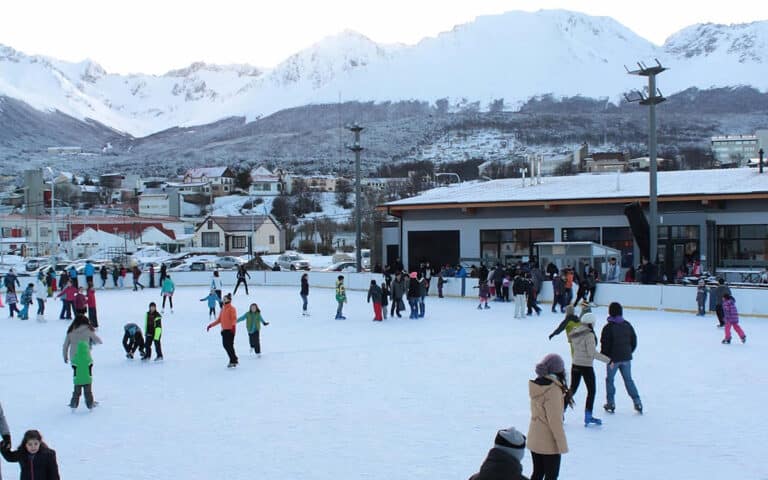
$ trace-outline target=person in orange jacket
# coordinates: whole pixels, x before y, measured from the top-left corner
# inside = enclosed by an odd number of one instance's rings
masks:
[[[231,303],[232,297],[230,293],[224,296],[223,305],[218,318],[207,326],[207,332],[213,327],[220,324],[221,328],[222,344],[229,357],[229,361],[228,368],[235,368],[238,364],[238,360],[234,348],[234,340],[236,331],[237,315],[236,309]]]

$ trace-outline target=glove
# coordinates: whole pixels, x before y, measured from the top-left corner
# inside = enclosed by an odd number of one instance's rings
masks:
[[[0,442],[0,445],[2,445],[2,448],[6,448],[10,449],[11,445],[11,435],[9,434],[4,434],[6,435],[2,435],[2,442]]]
[[[548,336],[549,340],[551,340],[552,339],[554,335],[551,334]]]
[[[206,331],[209,331],[211,329],[211,325],[208,325],[206,329]]]
[[[265,327],[266,326],[269,325],[269,322],[264,322]]]

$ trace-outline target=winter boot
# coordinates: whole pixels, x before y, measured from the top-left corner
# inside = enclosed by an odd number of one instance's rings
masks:
[[[483,308],[482,305],[483,304],[479,304],[477,307],[478,310],[481,310]]]
[[[490,309],[491,307],[486,303],[484,307],[486,309]]]
[[[591,424],[598,425],[602,425],[602,423],[601,419],[593,417],[592,415],[592,411],[587,410],[586,412],[585,410],[585,418],[584,423],[586,428],[588,426]]]
[[[741,336],[741,340],[743,344],[746,343],[746,336],[745,334],[742,338]]]
[[[606,403],[604,406],[605,411],[612,414],[615,413],[615,404],[610,403]]]
[[[729,338],[725,338],[727,339],[723,339],[721,343],[724,344],[729,344],[731,343],[731,339]]]

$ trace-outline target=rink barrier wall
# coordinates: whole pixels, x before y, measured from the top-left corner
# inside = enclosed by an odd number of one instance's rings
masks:
[[[664,310],[695,313],[697,308],[696,303],[696,286],[656,285],[598,283],[594,302],[606,308],[612,301],[618,301],[625,309]],[[310,287],[334,289],[337,276],[344,275],[347,290],[367,291],[372,278],[380,284],[383,280],[383,275],[371,273],[307,272],[250,271],[249,286],[274,286],[295,287],[298,295],[302,273],[308,273]],[[768,288],[731,287],[740,315],[747,315],[768,318]],[[478,299],[477,278],[447,278],[443,288],[443,295],[447,297],[464,297]],[[171,276],[176,286],[196,286],[205,287],[210,285],[211,272],[171,272]],[[233,290],[237,280],[235,271],[220,271],[225,292]],[[541,304],[552,304],[552,283],[546,280],[538,297]],[[437,296],[437,279],[433,277],[430,289],[430,296]],[[130,288],[132,284],[131,276],[127,275],[124,288]],[[148,280],[144,274],[140,279],[146,288]],[[95,280],[96,286],[101,285],[98,276]],[[85,279],[81,276],[79,281],[84,285]],[[575,298],[577,288],[573,287],[573,293]],[[113,285],[109,277],[108,286]]]

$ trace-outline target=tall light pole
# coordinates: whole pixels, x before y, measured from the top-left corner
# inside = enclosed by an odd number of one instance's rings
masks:
[[[357,272],[362,272],[361,241],[361,231],[362,227],[361,214],[361,173],[360,158],[363,148],[360,144],[360,133],[364,128],[355,123],[346,128],[354,133],[354,143],[346,147],[355,153],[355,174],[356,178],[355,185],[355,206],[356,234],[355,238],[356,260]]]
[[[56,261],[55,256],[55,237],[57,234],[55,218],[55,176],[51,167],[45,167],[51,175],[51,234],[50,247],[51,265],[55,266]]]
[[[657,256],[658,228],[657,183],[657,143],[656,120],[656,105],[666,100],[656,86],[656,75],[668,70],[656,59],[656,65],[648,67],[643,62],[638,62],[638,70],[626,70],[629,74],[648,77],[648,88],[647,95],[636,91],[634,96],[624,96],[628,102],[636,101],[643,105],[649,106],[649,174],[650,178],[649,207],[649,262],[656,264],[658,260]]]

